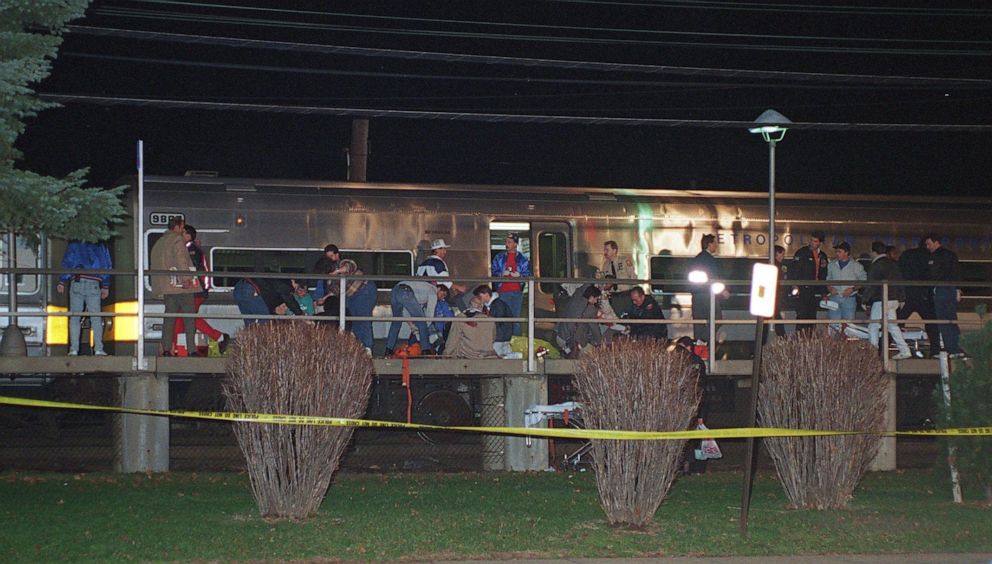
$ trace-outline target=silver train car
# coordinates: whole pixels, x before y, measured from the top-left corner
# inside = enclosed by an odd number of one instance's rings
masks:
[[[768,200],[764,192],[575,187],[367,183],[188,176],[146,176],[144,194],[144,233],[137,233],[134,218],[111,243],[116,269],[135,269],[137,236],[150,248],[165,229],[169,218],[178,214],[196,228],[213,273],[211,297],[200,311],[205,314],[238,313],[230,293],[237,279],[224,273],[271,271],[295,275],[309,271],[326,243],[334,243],[369,275],[411,275],[434,239],[442,238],[451,245],[446,259],[454,279],[488,277],[491,257],[502,249],[506,233],[520,233],[522,250],[531,260],[535,276],[546,278],[593,277],[601,264],[604,241],[618,241],[621,256],[631,259],[637,279],[686,280],[688,261],[699,252],[703,234],[716,234],[723,274],[726,280],[747,280],[752,263],[767,258]],[[848,241],[855,257],[868,252],[871,242],[878,239],[902,248],[914,247],[925,233],[936,232],[960,255],[964,280],[992,283],[992,199],[840,195],[778,194],[775,239],[791,256],[818,229],[826,232],[828,241]],[[53,293],[51,279],[25,274],[19,280],[21,308],[52,308],[60,298]],[[536,283],[535,302],[539,337],[549,338],[560,284]],[[666,317],[677,320],[689,318],[687,286],[671,283],[651,286],[667,307]],[[107,311],[134,312],[136,296],[133,277],[116,277]],[[136,339],[136,329],[119,322],[107,326],[106,342],[116,342],[115,352],[123,355]],[[20,266],[59,266],[62,244],[53,240],[49,252],[21,253]],[[66,341],[64,325],[38,326],[29,340],[39,346],[58,346]],[[747,318],[744,287],[737,286],[738,296],[724,304],[724,318]],[[992,287],[966,288],[962,313],[992,296]],[[740,325],[721,328],[721,339],[746,341],[754,334],[752,328]],[[145,329],[150,347],[156,347],[162,320],[148,317]],[[382,281],[376,315],[389,315],[388,283]],[[242,325],[237,320],[212,320],[213,326],[232,334]],[[136,178],[127,178],[130,210],[136,215]],[[162,305],[147,294],[148,312],[162,311]],[[675,324],[670,334],[690,333],[690,326]],[[375,323],[376,337],[384,336],[388,323]]]
[[[534,275],[543,278],[593,277],[601,264],[604,241],[618,241],[621,256],[631,258],[638,279],[686,280],[688,261],[700,251],[701,236],[715,233],[725,280],[747,280],[752,262],[767,258],[768,202],[766,193],[720,191],[570,187],[364,183],[231,178],[155,177],[145,178],[145,240],[150,248],[171,216],[180,215],[197,229],[214,276],[212,296],[201,312],[237,313],[229,294],[236,280],[222,273],[271,270],[293,275],[309,271],[325,244],[334,243],[369,275],[411,275],[434,239],[443,238],[451,247],[446,259],[453,278],[488,277],[491,258],[502,249],[506,233],[520,233],[522,251],[531,259]],[[903,248],[915,247],[925,233],[936,232],[960,255],[965,281],[992,281],[992,199],[778,194],[775,243],[785,247],[788,257],[808,242],[810,232],[821,228],[829,241],[850,243],[855,257],[867,253],[874,239]],[[689,318],[687,286],[654,284],[653,290],[665,297],[668,319]],[[536,317],[553,318],[560,284],[535,284]],[[726,319],[747,317],[743,295],[748,288],[737,286],[738,297],[723,305]],[[744,326],[727,326],[720,337],[730,341],[752,339],[753,330]],[[129,244],[118,242],[115,251],[119,268],[131,268],[126,259],[135,255]],[[394,283],[379,282],[380,297],[376,315],[389,315],[387,289]],[[992,295],[990,288],[967,288],[966,299],[976,303]],[[233,333],[240,323],[219,320],[213,324]],[[547,338],[553,323],[538,323],[539,336]],[[152,338],[162,322],[153,320],[147,329]],[[387,323],[376,323],[376,336],[384,336]],[[690,327],[675,325],[673,333],[688,333]]]

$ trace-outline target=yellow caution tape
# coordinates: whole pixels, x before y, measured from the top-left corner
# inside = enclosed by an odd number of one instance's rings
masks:
[[[675,431],[630,431],[569,428],[555,428],[442,426],[423,424],[318,416],[202,411],[171,411],[91,405],[0,396],[0,404],[31,407],[85,410],[143,415],[176,417],[211,420],[289,425],[303,425],[372,428],[391,428],[424,431],[451,431],[550,438],[594,439],[654,440],[706,439],[829,436],[872,434],[887,436],[992,436],[992,427],[972,427],[935,430],[882,432],[860,431],[803,430],[779,428],[739,428]]]

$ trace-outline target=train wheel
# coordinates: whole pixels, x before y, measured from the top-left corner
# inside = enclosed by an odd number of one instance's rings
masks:
[[[452,391],[446,390],[436,390],[427,394],[418,402],[414,416],[414,422],[419,423],[442,426],[470,426],[474,423],[472,409],[460,395]],[[450,444],[457,443],[461,438],[461,433],[441,431],[421,431],[417,434],[426,442],[430,444]]]

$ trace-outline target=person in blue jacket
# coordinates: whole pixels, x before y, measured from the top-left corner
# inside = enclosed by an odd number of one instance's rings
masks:
[[[90,272],[82,272],[77,274],[66,273],[61,276],[55,290],[60,294],[64,294],[68,283],[72,282],[69,288],[69,308],[71,313],[80,313],[85,310],[91,313],[99,313],[101,309],[101,300],[108,298],[110,285],[110,275]],[[65,252],[61,266],[65,269],[92,270],[112,270],[111,256],[105,243],[89,243],[76,240],[71,240]],[[91,330],[93,337],[93,354],[97,356],[106,356],[103,340],[103,326],[101,317],[91,316]],[[67,355],[74,356],[79,355],[80,345],[81,317],[77,315],[70,318],[69,331],[70,350]]]
[[[508,278],[507,282],[495,282],[494,289],[509,308],[511,318],[520,316],[523,302],[523,283],[513,278],[532,276],[531,265],[526,255],[518,251],[519,239],[518,233],[509,233],[505,240],[506,250],[499,253],[493,258],[491,266],[491,275],[495,277]],[[520,324],[515,322],[512,327],[513,335],[521,335]]]

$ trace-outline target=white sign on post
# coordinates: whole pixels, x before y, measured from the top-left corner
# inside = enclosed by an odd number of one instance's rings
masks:
[[[774,316],[778,283],[779,268],[768,263],[757,263],[753,266],[750,305],[750,313],[756,316],[770,318]]]

